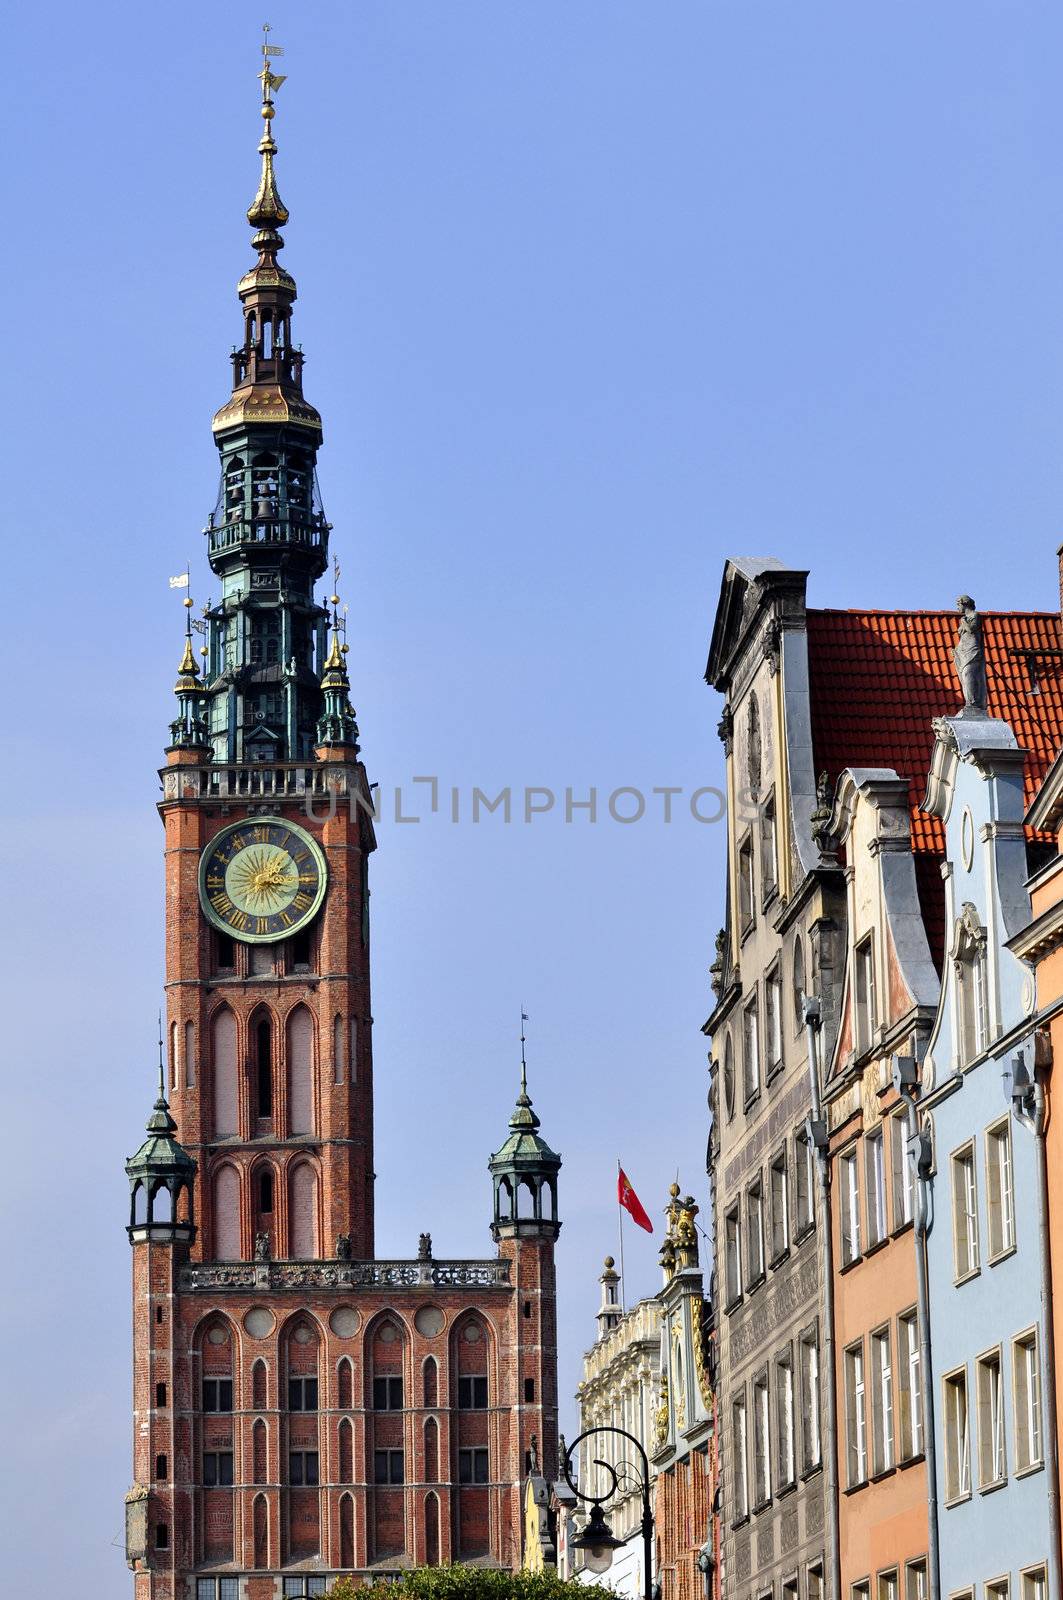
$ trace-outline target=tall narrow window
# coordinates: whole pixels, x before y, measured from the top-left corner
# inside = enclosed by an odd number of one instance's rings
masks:
[[[780,969],[777,965],[768,976],[765,989],[766,1005],[766,1018],[767,1074],[769,1078],[782,1066],[782,1022],[781,1018],[782,988]]]
[[[194,1036],[194,1023],[189,1021],[185,1023],[184,1034],[184,1076],[185,1086],[189,1088],[194,1087],[196,1082]]]
[[[727,1299],[729,1304],[736,1302],[743,1294],[743,1279],[741,1253],[741,1227],[739,1214],[737,1208],[725,1218],[725,1255]]]
[[[888,1326],[875,1331],[871,1337],[872,1371],[872,1470],[875,1475],[889,1471],[894,1466],[894,1419],[893,1374],[890,1331]]]
[[[775,1156],[770,1169],[771,1198],[772,1254],[773,1260],[780,1260],[789,1248],[790,1238],[789,1194],[787,1154],[785,1147]]]
[[[854,959],[854,1030],[856,1051],[859,1055],[871,1046],[875,1021],[875,997],[873,951],[871,938],[869,937],[856,947]]]
[[[902,1314],[897,1321],[897,1335],[898,1439],[900,1458],[907,1461],[922,1453],[922,1396],[917,1318],[915,1310]]]
[[[1015,1440],[1016,1470],[1021,1472],[1043,1464],[1040,1388],[1039,1350],[1036,1330],[1031,1330],[1014,1340],[1012,1351],[1015,1397]]]
[[[734,1403],[732,1408],[733,1466],[733,1521],[741,1521],[749,1515],[748,1478],[748,1446],[746,1402],[744,1393]]]
[[[843,1266],[854,1262],[861,1254],[860,1214],[857,1152],[855,1146],[839,1158],[839,1197],[841,1232],[841,1253]]]
[[[271,1119],[273,1112],[272,1058],[272,1033],[269,1019],[261,1018],[256,1023],[254,1033],[257,1099],[256,1104],[257,1115],[260,1120]]]
[[[1005,1118],[988,1130],[986,1137],[987,1199],[988,1221],[988,1252],[990,1262],[1012,1251],[1015,1244],[1015,1222],[1010,1119]]]
[[[307,1006],[300,1005],[295,1008],[288,1019],[286,1030],[288,1093],[288,1115],[290,1132],[294,1135],[312,1133],[314,1125],[313,1092],[314,1023]]]
[[[979,1486],[983,1489],[996,1486],[1006,1478],[1006,1454],[1001,1353],[999,1348],[979,1357],[976,1364],[978,1449],[979,1455]]]
[[[794,939],[791,969],[792,983],[793,1023],[795,1033],[800,1033],[804,1026],[803,1008],[805,996],[805,962],[803,942],[801,935],[797,934]]]
[[[747,837],[740,846],[738,854],[738,888],[740,931],[743,935],[752,927],[754,920],[754,894],[753,845],[751,837]]]
[[[961,1368],[945,1377],[943,1382],[944,1404],[945,1466],[945,1492],[947,1501],[955,1501],[969,1495],[971,1490],[967,1379],[966,1368]]]
[[[883,1132],[881,1127],[865,1137],[864,1146],[867,1197],[867,1243],[869,1251],[885,1239],[887,1230]]]
[[[764,1250],[764,1211],[762,1183],[759,1179],[751,1185],[747,1195],[747,1228],[748,1282],[751,1289],[763,1277],[765,1269]]]
[[[335,1083],[341,1084],[345,1081],[346,1071],[344,1044],[344,1029],[343,1018],[337,1014],[334,1019],[333,1030],[333,1077]]]
[[[757,998],[755,994],[743,1013],[743,1089],[745,1102],[749,1102],[759,1092],[761,1081],[758,1029],[758,1009]]]
[[[896,1231],[911,1222],[913,1217],[913,1175],[907,1152],[908,1118],[906,1109],[894,1113],[889,1120],[890,1136],[890,1154],[893,1213],[893,1226]]]
[[[877,1600],[899,1600],[899,1588],[898,1573],[895,1569],[878,1574],[876,1587],[877,1595]]]
[[[799,1344],[802,1428],[802,1470],[808,1472],[820,1466],[821,1456],[820,1427],[820,1379],[818,1341],[814,1330],[804,1333]]]
[[[777,1472],[777,1484],[780,1490],[792,1485],[796,1478],[795,1422],[794,1403],[794,1376],[791,1356],[788,1352],[776,1365]]]
[[[774,795],[762,805],[760,813],[761,885],[763,901],[766,905],[776,890],[778,878],[776,810]]]
[[[862,1342],[845,1350],[844,1360],[847,1455],[847,1485],[853,1487],[864,1482],[867,1477],[867,1455],[864,1358]]]
[[[951,1161],[951,1191],[953,1211],[953,1230],[955,1274],[957,1281],[962,1281],[978,1272],[980,1263],[979,1250],[975,1161],[973,1144],[953,1154]]]
[[[1021,1600],[1047,1600],[1047,1581],[1046,1568],[1043,1565],[1024,1570],[1021,1575]]]
[[[795,1215],[796,1237],[799,1239],[813,1227],[814,1213],[814,1152],[807,1128],[802,1126],[795,1135]]]
[[[753,1428],[754,1506],[759,1507],[769,1502],[771,1490],[771,1461],[768,1374],[763,1370],[753,1381]]]
[[[349,1077],[351,1084],[356,1084],[358,1080],[359,1040],[359,1030],[357,1018],[351,1017],[350,1022]]]
[[[928,1600],[928,1576],[927,1561],[925,1557],[907,1562],[905,1570],[905,1600]]]
[[[213,1089],[213,1132],[215,1138],[226,1138],[238,1133],[237,1039],[235,1015],[225,1006],[213,1018],[211,1026]]]

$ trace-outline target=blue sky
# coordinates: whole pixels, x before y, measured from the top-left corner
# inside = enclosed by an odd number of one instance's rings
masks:
[[[722,777],[715,699],[700,680],[725,555],[771,552],[810,571],[815,605],[947,606],[965,589],[984,607],[1052,607],[1063,509],[1063,248],[1059,8],[1017,1],[555,0],[278,0],[267,13],[287,56],[276,129],[308,394],[326,418],[320,477],[351,614],[351,666],[367,764],[386,794],[426,774],[451,787],[595,789],[682,787],[670,825],[657,798],[639,824],[552,813],[525,823],[382,820],[373,883],[379,1252],[409,1255],[428,1226],[442,1255],[489,1251],[487,1154],[500,1143],[517,1084],[519,1005],[528,1009],[531,1085],[546,1133],[562,1152],[561,1380],[569,1395],[592,1332],[600,1257],[615,1244],[615,1157],[656,1216],[673,1175],[705,1202],[707,970],[722,909],[723,828],[694,822],[685,797]],[[123,1171],[148,1109],[162,966],[162,834],[154,810],[182,617],[165,579],[191,561],[197,601],[211,592],[200,533],[218,482],[209,418],[225,396],[256,174],[258,6],[41,5],[10,13],[5,29],[4,260],[7,485],[7,903],[3,1355],[5,1424],[18,1449],[5,1494],[5,1579],[41,1596],[76,1573],[86,1595],[128,1594],[119,1530],[129,1471],[129,1272]],[[657,1286],[654,1244],[629,1232],[629,1295]]]

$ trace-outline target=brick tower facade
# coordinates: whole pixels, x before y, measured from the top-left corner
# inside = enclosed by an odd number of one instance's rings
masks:
[[[492,1158],[494,1255],[484,1260],[436,1260],[428,1234],[413,1261],[375,1260],[368,858],[375,846],[370,788],[359,750],[337,594],[319,604],[314,586],[328,569],[329,533],[315,479],[322,420],[302,394],[302,355],[290,341],[295,281],[277,262],[287,217],[273,174],[274,64],[268,47],[263,66],[262,182],[248,215],[259,260],[239,283],[244,342],[233,352],[233,394],[214,419],[222,486],[205,534],[221,598],[205,612],[199,665],[189,610],[160,803],[166,845],[166,1062],[145,1143],[128,1164],[134,1294],[134,1484],[127,1498],[127,1555],[138,1600],[260,1600],[323,1593],[337,1573],[372,1578],[413,1565],[469,1560],[506,1567],[520,1564],[521,1481],[532,1450],[554,1460],[557,1438],[554,1256],[559,1158],[543,1141],[523,1076],[507,1139]]]

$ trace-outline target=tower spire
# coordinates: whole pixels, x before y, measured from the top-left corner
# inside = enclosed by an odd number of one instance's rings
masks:
[[[258,148],[262,160],[261,175],[258,190],[247,214],[250,225],[258,230],[253,243],[259,249],[262,265],[272,260],[285,243],[277,229],[288,221],[289,213],[278,193],[273,166],[277,148],[272,131],[272,124],[275,113],[273,94],[285,82],[285,76],[272,73],[271,60],[283,54],[282,48],[269,43],[270,24],[263,24],[262,69],[258,76],[262,86],[261,116],[266,123]]]
[[[206,747],[208,742],[206,721],[201,714],[203,690],[192,642],[192,598],[187,595],[183,602],[185,610],[185,627],[184,650],[179,666],[174,692],[178,700],[178,715],[171,724],[171,748],[184,747]]]
[[[347,649],[345,617],[341,620],[339,589],[340,566],[337,560],[333,568],[334,586],[328,601],[331,607],[331,646],[323,667],[321,682],[323,710],[317,725],[318,745],[350,745],[357,751],[358,731],[354,710],[349,699],[350,685],[346,664]],[[341,630],[344,637],[341,645]]]

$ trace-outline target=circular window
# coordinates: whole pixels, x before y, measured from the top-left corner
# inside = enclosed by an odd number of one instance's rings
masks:
[[[275,1325],[275,1318],[270,1310],[263,1307],[255,1307],[247,1312],[243,1320],[245,1329],[254,1338],[264,1338],[273,1332]]]
[[[358,1313],[351,1306],[342,1306],[334,1310],[330,1318],[330,1326],[334,1334],[340,1338],[347,1339],[353,1337],[357,1332],[360,1325],[360,1319]]]
[[[385,1323],[381,1328],[378,1336],[381,1342],[387,1344],[394,1342],[398,1339],[398,1332],[394,1325],[390,1323]]]
[[[467,1343],[477,1343],[481,1341],[482,1337],[482,1329],[477,1322],[471,1322],[463,1329],[463,1337]]]
[[[228,1332],[223,1326],[214,1326],[209,1329],[207,1337],[209,1342],[217,1346],[229,1343],[229,1337]]]
[[[293,1335],[295,1342],[301,1345],[305,1345],[310,1343],[312,1339],[312,1333],[310,1328],[303,1324],[296,1327]]]
[[[444,1325],[444,1315],[438,1307],[432,1306],[424,1306],[417,1311],[415,1317],[415,1326],[418,1332],[426,1337],[433,1337],[439,1334]]]

